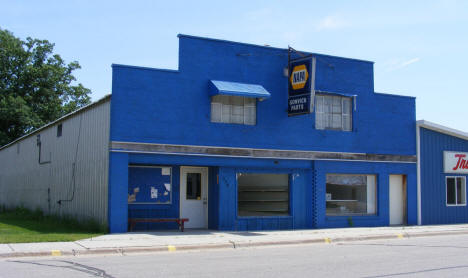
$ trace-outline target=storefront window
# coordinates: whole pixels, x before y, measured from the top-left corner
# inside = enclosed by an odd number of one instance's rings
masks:
[[[288,174],[264,174],[242,173],[237,173],[238,195],[238,216],[274,216],[289,215],[289,178]]]
[[[360,175],[338,174],[326,174],[326,216],[351,215],[371,215],[376,213],[376,175]]]

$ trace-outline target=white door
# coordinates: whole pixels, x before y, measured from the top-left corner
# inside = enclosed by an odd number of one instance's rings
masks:
[[[204,167],[188,167],[182,166],[180,173],[180,218],[189,218],[189,221],[185,223],[185,228],[208,228],[208,168]]]
[[[389,180],[389,209],[390,225],[401,225],[405,224],[406,208],[406,187],[405,176],[401,175],[390,175]]]

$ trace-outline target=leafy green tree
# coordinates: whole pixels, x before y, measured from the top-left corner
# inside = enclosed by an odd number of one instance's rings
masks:
[[[71,72],[80,68],[79,63],[75,61],[68,64],[57,54],[53,53],[54,44],[46,40],[33,39],[29,37],[24,41],[14,36],[11,32],[0,28],[0,146],[5,144],[39,127],[79,108],[90,103],[90,91],[81,84],[74,84],[76,79]]]

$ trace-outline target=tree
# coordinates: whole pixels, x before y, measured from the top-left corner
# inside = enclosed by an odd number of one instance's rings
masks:
[[[74,85],[76,79],[71,72],[82,67],[75,61],[68,64],[57,54],[53,53],[54,44],[46,40],[33,39],[29,37],[24,41],[14,36],[11,32],[0,28],[0,147],[9,142],[64,115],[90,103],[90,91],[81,84]]]

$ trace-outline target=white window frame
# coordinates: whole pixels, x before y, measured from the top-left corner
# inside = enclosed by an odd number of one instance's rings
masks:
[[[319,130],[331,130],[353,132],[353,98],[351,97],[342,96],[338,95],[316,94],[315,101],[315,108],[316,106],[315,113],[316,113],[315,117],[315,128]],[[341,106],[341,128],[335,128],[331,127],[331,121],[328,127],[319,128],[317,124],[317,120],[318,118],[317,114],[321,114],[323,120],[324,115],[333,115],[333,98],[340,98]],[[332,103],[329,113],[324,113],[323,109],[324,109],[325,98],[330,98]],[[349,109],[350,109],[349,114],[344,114],[344,105],[345,99],[350,101],[350,105]],[[350,121],[350,129],[344,129],[344,122],[345,117],[349,117]],[[319,98],[322,99],[322,108],[321,106],[322,111],[319,111],[318,106],[319,108]]]
[[[466,206],[466,177],[464,176],[446,176],[445,179],[446,198],[446,205],[447,207],[462,206]],[[447,182],[449,178],[451,178],[455,179],[455,200],[456,204],[448,204],[448,197]],[[464,203],[460,204],[457,203],[458,198],[457,179],[457,178],[461,178],[463,180],[463,184],[465,193]]]
[[[215,96],[211,97],[210,108],[211,109],[210,114],[210,121],[213,123],[237,124],[246,125],[256,125],[257,119],[257,99],[253,98],[251,101],[247,101],[247,99],[252,99],[250,98],[239,96],[219,95],[223,97],[228,97],[230,98],[235,97],[242,98],[242,114],[243,112],[242,119],[242,123],[233,121],[233,111],[232,98],[229,104],[223,104],[223,102],[214,102],[213,100]],[[213,105],[219,105],[221,113],[219,122],[213,119]],[[247,110],[254,108],[254,116],[253,121],[249,122],[247,116]],[[227,108],[231,109],[230,110],[228,119],[225,119],[223,109]]]
[[[357,213],[351,212],[340,214],[327,214],[327,210],[326,206],[327,202],[334,203],[332,202],[348,201],[346,200],[335,200],[331,195],[329,200],[327,195],[325,195],[325,216],[328,217],[359,216],[357,217],[364,216],[373,216],[378,215],[379,211],[378,206],[379,199],[378,190],[379,190],[378,185],[378,179],[377,174],[367,173],[325,173],[325,192],[327,189],[327,175],[352,176],[366,176],[366,203],[367,209],[366,213]],[[369,184],[369,177],[373,177],[373,181]]]

